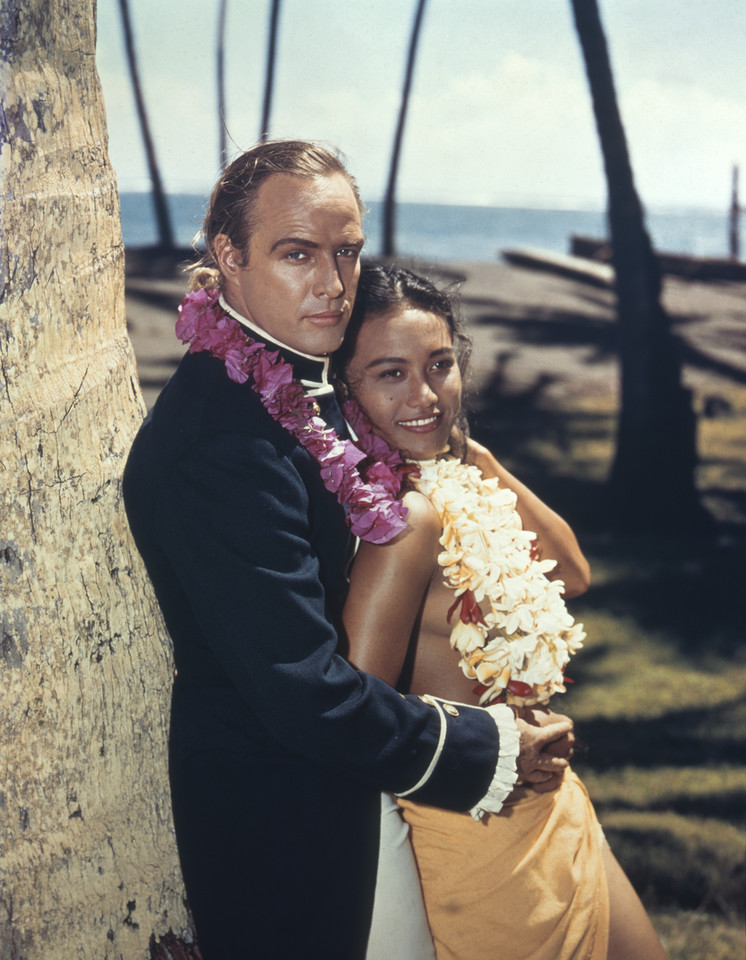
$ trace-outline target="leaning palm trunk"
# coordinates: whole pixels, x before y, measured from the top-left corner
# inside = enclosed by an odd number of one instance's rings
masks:
[[[227,11],[227,0],[220,0],[218,19],[216,59],[217,71],[217,96],[219,131],[219,162],[221,171],[225,170],[228,163],[225,84],[225,31]]]
[[[114,175],[107,156],[104,112],[94,62],[94,0],[4,2],[0,16],[4,125],[0,130],[0,742],[2,746],[0,793],[0,957],[28,960],[144,960],[162,937],[185,936],[187,920],[171,823],[166,768],[167,708],[172,666],[167,640],[122,510],[119,480],[130,443],[143,413],[131,348],[125,331],[123,253]]]
[[[382,253],[386,256],[394,256],[396,252],[396,187],[401,153],[419,40],[426,0],[418,0],[411,33],[401,101],[395,133],[387,185],[384,200]]]
[[[260,140],[264,141],[269,139],[271,116],[271,110],[273,93],[278,29],[280,9],[280,0],[272,0],[268,33],[267,56],[265,79],[265,85],[260,134]]]
[[[125,47],[135,101],[151,183],[151,191],[160,247],[165,250],[172,250],[174,246],[173,230],[165,191],[163,185],[147,114],[144,97],[142,92],[129,11],[129,0],[119,0],[120,10],[125,42]]]
[[[572,0],[576,26],[584,57],[608,184],[608,209],[615,270],[622,384],[617,449],[610,482],[610,509],[613,517],[627,528],[649,531],[656,529],[690,532],[705,519],[693,481],[696,463],[695,422],[688,392],[682,387],[680,365],[669,321],[660,301],[661,283],[659,269],[645,225],[643,211],[636,189],[615,92],[608,51],[596,0]]]

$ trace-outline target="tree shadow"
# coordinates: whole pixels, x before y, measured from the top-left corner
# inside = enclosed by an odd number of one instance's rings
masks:
[[[197,261],[204,252],[202,248],[182,247],[164,247],[157,245],[146,247],[125,247],[125,276],[135,276],[161,279],[165,278],[184,277],[186,268]]]
[[[681,708],[655,718],[593,717],[576,723],[576,731],[585,749],[577,765],[580,769],[584,765],[597,771],[618,770],[626,766],[645,768],[655,768],[660,766],[703,767],[719,764],[743,765],[743,733],[741,724],[731,722],[733,712],[742,705],[740,699],[712,706]],[[742,808],[738,816],[743,817]]]
[[[593,549],[596,555],[602,557],[606,554],[619,564],[620,576],[590,589],[577,604],[583,611],[600,612],[633,620],[645,631],[665,632],[667,642],[675,643],[682,656],[701,658],[731,657],[746,653],[744,646],[743,586],[746,581],[746,537],[707,541],[682,539],[678,541],[635,540],[626,542],[620,538],[604,543],[595,542]]]
[[[181,301],[183,294],[172,293],[165,291],[159,291],[154,289],[140,290],[135,287],[128,287],[127,292],[127,299],[139,302],[150,307],[157,307],[170,312],[176,315],[176,311]]]
[[[478,394],[470,389],[467,396],[472,434],[476,440],[497,453],[498,457],[540,496],[547,500],[573,523],[596,529],[603,516],[603,507],[606,494],[604,484],[588,477],[557,475],[556,464],[543,452],[551,449],[561,455],[570,455],[573,437],[577,435],[578,415],[553,407],[546,399],[547,388],[560,376],[544,372],[537,373],[533,382],[519,389],[509,382],[506,369],[514,355],[508,348],[496,355],[493,375],[480,388]],[[607,436],[608,426],[607,418],[590,414],[582,418],[588,437],[602,439]]]
[[[528,308],[518,317],[490,314],[477,315],[471,323],[483,326],[494,326],[510,331],[512,340],[524,345],[551,347],[570,347],[579,346],[593,348],[599,356],[609,359],[616,358],[617,333],[615,325],[596,317],[581,316],[575,313],[556,310],[546,311],[540,308],[534,309]]]
[[[737,384],[746,384],[746,370],[726,361],[707,354],[690,343],[679,338],[679,352],[683,363],[695,369],[709,373],[715,373]],[[743,347],[739,347],[740,352],[744,352]]]
[[[617,326],[604,318],[581,316],[572,311],[529,309],[519,317],[500,312],[493,300],[491,311],[473,315],[469,323],[507,331],[505,348],[496,352],[492,373],[482,380],[478,392],[472,389],[467,396],[473,435],[516,469],[521,477],[541,495],[546,494],[578,523],[597,531],[611,530],[611,505],[604,482],[612,463],[605,464],[601,477],[596,463],[595,480],[586,476],[573,479],[560,470],[546,451],[569,455],[574,437],[582,436],[585,441],[602,441],[614,449],[615,411],[578,412],[552,401],[548,388],[569,377],[582,377],[582,370],[614,361],[617,355]],[[717,378],[735,385],[746,383],[746,368],[738,351],[733,353],[733,363],[677,336],[679,354],[684,366],[713,375],[714,387],[705,404],[705,416],[730,416],[729,403],[718,395]],[[562,369],[560,355],[557,369],[536,369],[533,381],[516,386],[508,367],[517,354],[530,347],[555,348],[585,348],[583,353],[574,353],[572,369]],[[702,495],[726,500],[727,514],[740,514],[746,522],[742,492],[713,487],[701,490]],[[707,524],[698,535],[711,537],[723,532]],[[671,489],[671,498],[677,498],[677,490]]]
[[[654,812],[674,812],[682,816],[692,816],[706,818],[719,818],[738,825],[746,825],[746,790],[738,790],[725,793],[708,792],[706,796],[694,795],[684,792],[673,795],[668,795],[660,800],[646,798],[644,805],[637,805],[618,798],[614,802],[597,804],[598,810],[630,810],[641,809]]]

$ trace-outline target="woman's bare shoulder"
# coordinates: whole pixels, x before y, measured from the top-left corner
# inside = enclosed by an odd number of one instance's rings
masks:
[[[441,522],[437,512],[428,497],[416,490],[408,490],[401,499],[407,510],[406,520],[409,530],[423,538],[439,538],[441,533]]]
[[[484,446],[471,438],[467,438],[466,447],[466,461],[478,467],[486,479],[496,475],[497,461],[493,454]]]
[[[388,542],[378,544],[360,540],[350,582],[359,583],[362,579],[368,587],[373,583],[389,582],[391,590],[406,583],[413,585],[422,578],[422,588],[437,567],[437,557],[440,550],[441,523],[437,513],[427,497],[417,491],[411,490],[402,495],[402,501],[407,510],[405,528]]]

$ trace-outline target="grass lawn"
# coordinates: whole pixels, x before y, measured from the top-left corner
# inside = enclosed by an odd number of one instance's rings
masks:
[[[648,908],[671,960],[736,960],[746,956],[744,901],[746,886],[746,604],[746,389],[720,380],[716,392],[727,401],[727,414],[711,418],[703,416],[705,397],[695,392],[700,460],[696,478],[702,501],[717,522],[713,536],[706,539],[609,535],[595,513],[613,452],[616,410],[612,399],[577,397],[543,406],[540,398],[521,410],[521,398],[513,396],[478,415],[475,436],[502,455],[506,464],[572,522],[592,565],[593,583],[587,595],[568,602],[572,613],[584,624],[589,637],[567,673],[574,680],[562,702],[554,705],[573,716],[584,749],[574,765],[589,789],[610,844]]]

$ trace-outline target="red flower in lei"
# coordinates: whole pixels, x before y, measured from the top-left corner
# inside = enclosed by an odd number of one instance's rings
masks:
[[[345,508],[349,525],[356,536],[374,543],[388,542],[405,528],[406,509],[397,497],[401,484],[397,471],[402,459],[375,435],[355,402],[345,403],[345,412],[357,435],[373,438],[364,450],[341,438],[314,412],[315,404],[294,379],[292,367],[275,351],[252,339],[238,321],[226,314],[218,304],[219,290],[203,288],[188,294],[181,303],[175,332],[191,353],[206,351],[224,362],[228,376],[237,383],[250,381],[268,413],[301,443],[319,464],[324,485]],[[363,482],[357,465],[368,456],[382,458],[367,469],[368,482]]]

